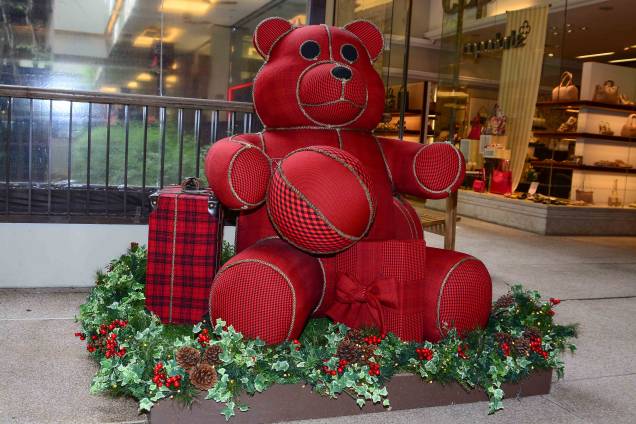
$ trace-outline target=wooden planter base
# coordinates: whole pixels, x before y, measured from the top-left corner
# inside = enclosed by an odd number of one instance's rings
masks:
[[[275,385],[262,393],[258,393],[252,397],[246,395],[240,400],[251,408],[246,412],[239,412],[229,420],[231,424],[254,423],[270,423],[295,420],[324,418],[386,412],[388,410],[377,404],[372,405],[368,404],[362,409],[357,406],[355,400],[345,394],[341,394],[338,399],[332,399],[312,393],[310,386],[292,385]],[[392,410],[400,410],[485,401],[489,399],[482,389],[467,391],[455,382],[443,385],[439,383],[424,383],[419,376],[408,374],[401,374],[393,377],[387,385]],[[219,412],[224,406],[202,396],[188,409],[174,400],[167,399],[161,401],[153,407],[148,418],[152,424],[195,423],[217,424],[226,423],[225,418]],[[552,370],[539,370],[518,383],[503,384],[506,399],[511,398],[548,394],[550,390]]]

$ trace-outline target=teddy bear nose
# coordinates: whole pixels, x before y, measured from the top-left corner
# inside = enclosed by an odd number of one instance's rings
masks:
[[[351,71],[347,68],[342,66],[335,66],[331,71],[331,73],[336,79],[343,80],[347,81],[351,79],[352,75]]]

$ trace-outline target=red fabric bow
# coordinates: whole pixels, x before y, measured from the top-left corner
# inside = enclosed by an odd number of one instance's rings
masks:
[[[399,305],[399,282],[394,278],[379,278],[367,285],[363,284],[354,277],[348,274],[340,274],[336,286],[336,294],[335,301],[326,314],[335,321],[341,322],[351,327],[356,328],[372,325],[377,326],[382,333],[386,331],[383,316],[383,308],[397,309]]]

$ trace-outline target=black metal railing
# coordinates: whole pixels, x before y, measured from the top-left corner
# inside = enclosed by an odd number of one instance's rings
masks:
[[[150,210],[148,195],[165,185],[178,183],[186,176],[202,176],[205,151],[215,140],[237,133],[256,131],[261,126],[250,103],[156,96],[58,90],[0,85],[0,172],[5,174],[0,185],[0,221],[23,222],[144,222]]]

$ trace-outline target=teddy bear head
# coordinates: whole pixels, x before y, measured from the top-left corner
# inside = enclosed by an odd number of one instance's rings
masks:
[[[381,78],[372,65],[383,49],[383,37],[377,27],[366,21],[355,21],[341,28],[322,25],[294,26],[282,18],[268,18],[258,25],[254,34],[254,46],[265,60],[254,81],[253,96],[257,114],[266,127],[283,128],[303,126],[334,128],[351,128],[372,130],[380,120],[384,107],[384,88]]]

